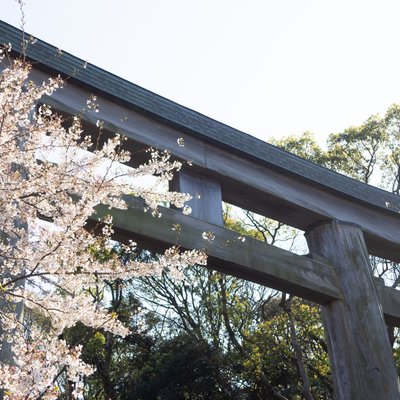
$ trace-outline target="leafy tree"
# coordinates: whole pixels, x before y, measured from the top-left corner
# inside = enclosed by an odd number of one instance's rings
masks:
[[[129,398],[140,400],[156,400],[160,399],[173,400],[195,399],[200,400],[219,400],[236,397],[238,390],[230,384],[231,375],[230,359],[223,355],[220,350],[212,348],[206,341],[194,340],[186,332],[167,340],[163,341],[157,348],[152,351],[151,356],[146,364],[139,373],[135,389]]]
[[[384,186],[389,190],[398,195],[400,194],[400,106],[394,103],[387,111],[384,119],[388,137],[388,141],[386,145],[387,150],[386,155],[383,159],[383,170]]]
[[[323,150],[318,144],[314,136],[311,132],[307,131],[299,136],[290,136],[280,139],[270,138],[269,141],[272,144],[296,155],[302,158],[316,163],[325,166],[329,161],[326,154]]]
[[[327,351],[318,307],[292,298],[286,299],[284,295],[279,305],[275,299],[275,304],[271,304],[271,313],[266,320],[258,324],[257,328],[249,334],[248,342],[252,344],[248,346],[253,361],[258,369],[262,370],[271,384],[279,390],[286,397],[292,399],[302,398],[333,399],[333,386],[331,381]],[[307,369],[308,390],[304,390],[304,373],[299,373],[301,368]],[[308,394],[312,392],[312,397]]]
[[[342,133],[334,134],[330,135],[328,141],[328,164],[331,169],[338,171],[369,184],[373,173],[378,165],[388,138],[385,122],[379,115],[374,115],[369,118],[360,126],[354,126],[347,129]]]

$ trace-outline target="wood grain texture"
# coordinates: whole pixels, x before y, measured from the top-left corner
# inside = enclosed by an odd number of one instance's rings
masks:
[[[311,252],[327,259],[335,268],[339,289],[342,294],[342,299],[323,305],[322,310],[336,395],[338,400],[371,400],[382,399],[389,400],[400,399],[398,380],[381,306],[373,279],[362,231],[358,227],[333,221],[313,228],[306,235]]]

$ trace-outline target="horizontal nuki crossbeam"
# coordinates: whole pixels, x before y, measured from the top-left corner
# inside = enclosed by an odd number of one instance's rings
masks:
[[[334,267],[321,261],[295,254],[249,237],[244,237],[235,232],[217,225],[184,214],[177,210],[160,207],[161,219],[154,217],[148,212],[144,212],[144,205],[142,201],[127,196],[126,200],[129,206],[126,210],[113,209],[111,213],[118,240],[125,240],[135,237],[142,246],[161,249],[177,244],[185,249],[202,249],[208,254],[208,267],[273,288],[296,295],[319,304],[325,304],[341,298],[341,294],[338,289]],[[386,287],[377,280],[375,284],[383,307],[383,311],[387,322],[393,325],[400,326],[400,291]],[[109,214],[110,210],[106,207],[99,207],[95,219]],[[202,235],[205,231],[208,235]],[[207,236],[208,240],[202,237]]]

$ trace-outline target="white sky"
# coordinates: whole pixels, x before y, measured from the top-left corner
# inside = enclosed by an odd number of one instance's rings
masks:
[[[156,93],[264,140],[271,136],[278,137],[301,133],[309,129],[323,141],[329,133],[338,132],[351,125],[360,124],[372,114],[385,112],[392,103],[400,103],[400,0],[123,0],[26,0],[26,31],[45,41]],[[21,25],[18,5],[12,0],[1,0],[1,19],[16,26]]]

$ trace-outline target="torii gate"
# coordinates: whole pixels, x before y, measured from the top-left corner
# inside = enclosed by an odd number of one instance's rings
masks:
[[[215,239],[207,248],[210,266],[220,271],[296,295],[321,305],[337,399],[384,400],[400,399],[398,380],[385,323],[400,327],[400,292],[385,286],[373,278],[367,254],[379,256],[396,262],[400,262],[400,197],[341,175],[295,156],[139,87],[90,64],[83,68],[85,62],[67,53],[59,54],[55,47],[39,40],[27,49],[27,58],[34,62],[33,79],[42,81],[51,75],[59,74],[70,77],[68,85],[45,101],[62,112],[73,113],[81,111],[91,93],[97,94],[100,110],[96,117],[89,114],[84,116],[89,124],[101,118],[107,131],[116,132],[124,119],[123,130],[128,138],[128,148],[135,150],[149,146],[169,150],[177,159],[192,160],[193,167],[180,172],[173,183],[174,188],[183,192],[201,193],[201,199],[191,203],[193,211],[189,217],[177,210],[162,208],[163,224],[144,213],[140,200],[128,198],[129,210],[114,210],[114,225],[119,238],[133,238],[146,246],[166,247],[177,242],[184,248],[200,248],[204,246],[201,240],[202,232],[213,232]],[[253,211],[305,231],[311,257],[300,256],[249,238],[242,242],[235,233],[222,227],[222,201]],[[21,31],[0,20],[0,43],[11,43],[16,54],[21,52]],[[177,146],[177,138],[184,138],[185,148]],[[179,237],[171,227],[180,224]],[[100,208],[99,213],[110,212]]]

